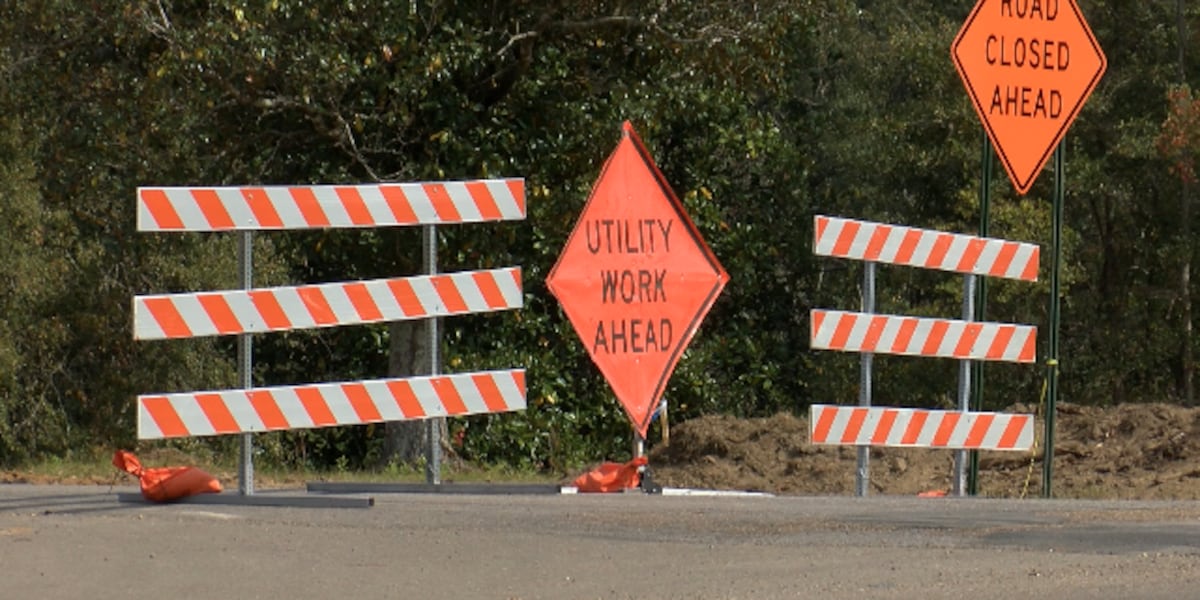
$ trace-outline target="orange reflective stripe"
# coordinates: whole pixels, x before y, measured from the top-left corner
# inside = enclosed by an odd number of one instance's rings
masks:
[[[449,276],[432,276],[431,282],[435,288],[446,310],[452,313],[466,312],[468,308],[454,280]]]
[[[173,301],[168,298],[144,298],[143,303],[166,337],[170,338],[191,337],[191,331]]]
[[[813,443],[823,443],[827,441],[830,433],[830,430],[837,414],[837,409],[833,407],[822,407],[813,430]]]
[[[426,311],[414,292],[410,283],[405,280],[392,280],[388,282],[388,286],[399,307],[407,317],[413,317],[425,315]]]
[[[992,424],[995,419],[995,415],[990,413],[984,413],[976,416],[975,421],[963,445],[968,448],[976,448],[981,447]]]
[[[197,403],[217,434],[239,432],[240,428],[220,395],[216,394],[196,394],[195,398]]]
[[[443,221],[448,222],[457,222],[461,220],[461,216],[445,188],[444,184],[436,183],[423,186],[432,203],[434,209],[439,218]]]
[[[471,275],[481,295],[489,308],[498,308],[506,305],[505,300],[496,282],[493,273],[475,272]]]
[[[847,255],[861,227],[861,223],[854,221],[846,221],[843,226],[834,245],[832,253],[835,256],[843,256]]]
[[[214,229],[233,229],[235,226],[216,190],[210,189],[195,189],[191,194],[210,227]]]
[[[361,383],[349,383],[341,386],[342,390],[361,422],[377,422],[384,421],[382,417],[367,391],[365,386]]]
[[[301,287],[296,290],[298,296],[302,301],[317,325],[330,325],[335,324],[339,321],[333,312],[321,288],[313,287]]]
[[[295,390],[296,395],[315,426],[325,426],[338,424],[330,409],[323,395],[319,389],[310,387],[302,387]]]
[[[842,444],[855,442],[857,440],[863,424],[869,411],[865,408],[856,408],[851,410],[851,414],[841,439]]]
[[[335,190],[337,196],[342,201],[342,205],[352,223],[356,225],[370,225],[374,224],[374,220],[361,195],[355,187],[337,187]]]
[[[493,376],[489,374],[477,374],[472,377],[472,380],[479,391],[482,398],[489,411],[494,412],[503,411],[508,407],[499,389]]]
[[[368,290],[365,284],[357,282],[345,285],[343,289],[360,319],[364,321],[378,321],[383,319],[383,315],[381,311]]]
[[[436,394],[450,415],[461,414],[467,413],[468,410],[451,379],[443,377],[434,379],[431,382]]]
[[[189,435],[189,431],[169,401],[165,396],[155,396],[142,398],[142,405],[164,437],[180,437]]]
[[[954,351],[954,356],[959,357],[963,357],[970,356],[976,342],[982,330],[983,326],[976,322],[969,322],[964,327]]]
[[[883,445],[887,440],[898,416],[898,411],[893,409],[887,409],[882,411],[880,419],[870,443],[877,445]]]
[[[267,431],[290,429],[290,424],[280,410],[274,397],[269,391],[263,390],[247,392],[247,398],[262,422]]]
[[[242,193],[259,226],[263,228],[283,228],[283,223],[273,203],[265,190],[261,188],[245,188]]]
[[[902,437],[901,442],[902,445],[915,445],[919,439],[920,434],[929,415],[929,412],[917,411],[912,413],[909,423]]]
[[[319,227],[329,226],[328,217],[322,209],[312,189],[307,187],[292,187],[288,189],[297,208],[300,212],[305,223],[310,226]]]
[[[525,205],[525,183],[523,178],[507,179],[507,185],[522,215],[525,214],[526,210]]]
[[[165,191],[158,189],[141,190],[141,196],[143,204],[157,225],[161,229],[183,229],[184,226],[180,217],[167,197]]]
[[[248,295],[263,320],[264,324],[268,330],[286,329],[291,327],[291,323],[274,294],[268,290],[250,291]]]
[[[1026,415],[1013,415],[1005,429],[997,445],[998,448],[1011,448],[1016,446],[1021,434],[1030,418]]]
[[[486,183],[479,181],[470,181],[465,184],[469,194],[474,201],[481,217],[486,220],[498,220],[501,216],[500,210]]]
[[[223,294],[203,294],[196,297],[198,301],[220,334],[238,333],[242,331],[241,324],[231,309],[226,298]]]
[[[942,419],[931,443],[931,447],[943,447],[949,445],[951,438],[960,419],[960,413],[950,412],[942,413]]]
[[[418,222],[418,218],[413,210],[411,202],[406,195],[402,187],[398,185],[381,186],[381,192],[385,199],[395,219],[398,224],[412,224]]]
[[[403,415],[407,418],[412,419],[424,417],[426,414],[421,404],[415,395],[410,384],[406,381],[402,380],[396,380],[387,382],[387,386]]]

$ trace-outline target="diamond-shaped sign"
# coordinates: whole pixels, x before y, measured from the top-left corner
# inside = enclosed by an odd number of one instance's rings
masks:
[[[1014,186],[1021,195],[1028,191],[1106,69],[1106,58],[1074,0],[979,0],[953,42],[951,55],[979,116]]]
[[[707,245],[630,124],[625,122],[620,143],[605,164],[589,198],[547,282],[596,365],[608,381],[637,431],[644,437],[669,378],[688,343],[729,278]]]

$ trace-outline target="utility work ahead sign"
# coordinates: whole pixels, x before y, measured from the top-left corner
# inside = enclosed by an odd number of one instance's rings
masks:
[[[974,106],[1014,186],[1021,195],[1027,193],[1106,69],[1106,58],[1074,0],[979,0],[952,44],[952,58]]]
[[[607,160],[564,249],[546,281],[551,292],[555,295],[595,364],[600,368],[638,433],[644,437],[669,379],[686,346],[729,278],[707,245],[630,124],[625,122],[621,141]]]

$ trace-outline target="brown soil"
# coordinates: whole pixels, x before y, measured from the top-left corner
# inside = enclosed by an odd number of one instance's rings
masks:
[[[1058,404],[1052,489],[1055,497],[1130,499],[1200,499],[1200,409],[1163,404],[1144,404],[1102,408]],[[852,447],[827,447],[810,445],[807,419],[781,414],[770,418],[754,419],[708,416],[672,425],[669,443],[656,446],[648,455],[656,481],[670,487],[765,491],[778,494],[853,495],[855,488],[856,450]],[[944,450],[871,448],[870,477],[872,494],[913,495],[928,491],[947,491],[951,487],[953,452]],[[1031,452],[980,452],[978,482],[981,497],[1038,497],[1041,492],[1043,423],[1038,419],[1036,448]],[[1016,406],[1012,412],[1033,412],[1029,407]]]

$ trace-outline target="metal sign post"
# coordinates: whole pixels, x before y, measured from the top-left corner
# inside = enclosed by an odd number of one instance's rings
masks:
[[[959,411],[964,414],[970,411],[971,375],[973,360],[961,360],[959,372],[958,401]],[[965,496],[967,492],[967,478],[968,452],[964,450],[957,450],[954,455],[954,477],[952,489],[955,496]],[[968,322],[973,321],[975,311],[974,307],[976,276],[972,274],[964,275],[963,306],[963,321]]]
[[[860,356],[860,376],[859,407],[870,407],[872,402],[872,378],[873,352],[863,352]],[[870,454],[870,446],[860,444],[857,448],[856,484],[856,496],[865,497],[869,495],[870,476],[869,472]],[[867,260],[864,265],[864,274],[862,308],[864,313],[875,313],[875,297],[876,263]]]
[[[239,468],[239,479],[238,490],[240,495],[249,496],[254,494],[253,443],[253,433],[242,433],[240,437]],[[253,271],[252,262],[253,232],[248,230],[238,233],[238,257],[240,272],[240,285],[243,290],[252,290]],[[252,389],[252,333],[242,333],[237,338],[238,377],[241,388],[247,390]]]
[[[426,483],[431,484],[441,484],[441,478],[441,427],[445,421],[443,417],[426,419],[427,440],[426,465]],[[439,375],[440,365],[440,318],[426,319],[429,349],[429,375],[434,376]],[[425,225],[423,229],[423,258],[426,274],[433,277],[437,272],[437,236],[436,225]]]

